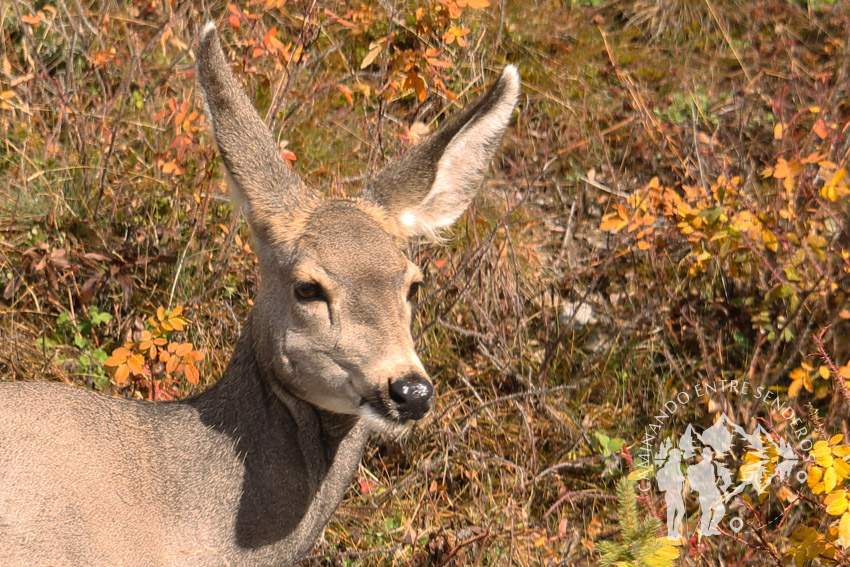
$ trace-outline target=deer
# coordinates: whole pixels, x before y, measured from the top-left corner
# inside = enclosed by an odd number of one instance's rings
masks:
[[[412,304],[423,281],[422,271],[406,256],[409,239],[437,234],[461,216],[478,190],[511,119],[521,89],[517,69],[508,65],[480,100],[460,110],[433,133],[384,167],[354,198],[326,197],[302,181],[282,156],[274,138],[231,71],[213,21],[201,28],[196,49],[196,76],[228,182],[251,230],[261,278],[255,301],[224,374],[201,394],[178,401],[152,402],[113,397],[71,385],[23,380],[0,383],[0,566],[32,566],[276,566],[297,564],[311,550],[352,481],[371,433],[399,434],[432,410],[435,388],[416,352],[411,332]]]

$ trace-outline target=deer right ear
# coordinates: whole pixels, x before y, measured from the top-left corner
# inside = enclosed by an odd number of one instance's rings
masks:
[[[227,171],[231,188],[242,205],[255,236],[267,241],[280,239],[274,235],[284,221],[303,208],[310,195],[298,177],[285,162],[273,137],[233,75],[221,47],[214,23],[209,21],[202,30],[196,55],[199,84],[203,90],[207,113],[217,145]]]
[[[424,234],[435,235],[438,230],[451,225],[461,215],[475,195],[508,125],[519,95],[520,81],[516,68],[510,64],[503,71],[499,79],[482,98],[447,121],[438,131],[386,167],[363,191],[362,197],[385,208],[396,221],[404,235],[410,237]]]

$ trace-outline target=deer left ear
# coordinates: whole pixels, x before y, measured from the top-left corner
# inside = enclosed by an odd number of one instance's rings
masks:
[[[519,73],[512,64],[503,70],[499,79],[482,98],[450,119],[430,137],[387,166],[364,190],[362,197],[383,206],[395,219],[402,232],[409,237],[426,234],[435,235],[439,229],[450,226],[463,212],[474,197],[507,127],[518,98],[520,87]]]

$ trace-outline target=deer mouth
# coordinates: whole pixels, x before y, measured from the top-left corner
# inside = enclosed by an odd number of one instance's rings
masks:
[[[366,412],[396,425],[401,425],[406,424],[409,420],[404,419],[395,411],[386,404],[379,394],[375,394],[362,397],[360,404],[361,411]]]

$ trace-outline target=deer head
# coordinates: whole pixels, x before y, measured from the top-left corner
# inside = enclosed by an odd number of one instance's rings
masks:
[[[498,80],[481,99],[447,121],[438,131],[383,169],[356,199],[328,199],[306,186],[283,160],[276,142],[230,71],[212,22],[203,29],[197,54],[199,76],[215,138],[227,172],[230,185],[250,224],[259,261],[261,282],[250,323],[255,356],[272,389],[280,388],[324,410],[361,416],[374,430],[393,431],[425,416],[433,405],[433,385],[415,351],[410,331],[411,304],[422,281],[422,273],[405,255],[407,238],[434,234],[453,223],[472,200],[506,129],[518,97],[520,81],[515,67],[507,66]]]

